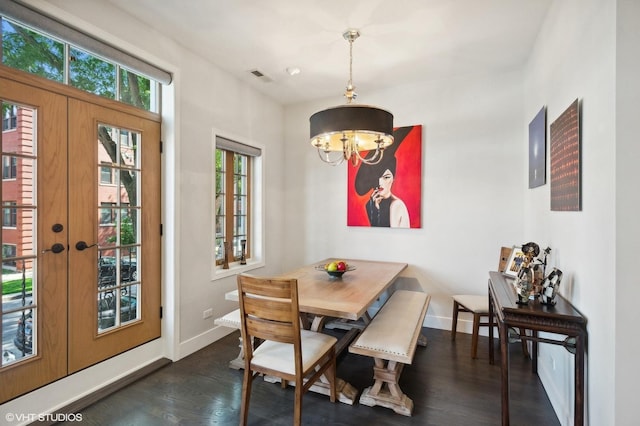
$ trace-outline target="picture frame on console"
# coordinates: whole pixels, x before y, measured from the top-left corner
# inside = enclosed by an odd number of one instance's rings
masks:
[[[525,257],[522,250],[522,246],[513,246],[504,271],[503,273],[507,276],[515,278]]]

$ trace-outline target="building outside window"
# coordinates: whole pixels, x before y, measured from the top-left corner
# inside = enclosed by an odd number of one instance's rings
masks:
[[[16,208],[5,207],[7,206],[16,206],[16,201],[7,201],[2,204],[5,206],[3,209],[3,227],[14,228],[17,226],[17,210]]]
[[[2,161],[2,180],[16,179],[17,173],[17,157],[9,156],[3,156]]]
[[[11,105],[7,104],[3,105],[3,109],[2,130],[3,131],[13,130],[17,128],[17,109],[16,105]]]

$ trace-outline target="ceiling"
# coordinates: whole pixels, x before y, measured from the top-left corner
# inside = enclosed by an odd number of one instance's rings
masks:
[[[113,4],[171,38],[247,84],[285,105],[333,96],[340,103],[349,77],[349,45],[342,35],[349,28],[357,28],[362,35],[353,43],[353,80],[360,103],[366,103],[367,92],[396,86],[400,84],[474,74],[501,72],[521,68],[529,55],[547,11],[554,0],[234,0],[108,0]],[[293,77],[285,71],[295,66],[302,71]],[[250,73],[258,69],[265,77],[259,78]]]

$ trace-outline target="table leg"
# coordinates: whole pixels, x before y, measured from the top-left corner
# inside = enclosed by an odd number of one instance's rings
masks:
[[[576,342],[576,351],[574,360],[575,368],[574,374],[575,378],[574,400],[574,426],[583,426],[584,422],[584,366],[585,340],[585,336],[581,335],[575,336]]]
[[[534,330],[532,330],[532,334],[533,338],[531,342],[532,346],[531,347],[532,371],[535,374],[539,373],[538,372],[538,343],[537,339],[538,335],[538,331]]]
[[[502,426],[509,426],[509,395],[510,391],[509,386],[509,362],[508,339],[507,335],[508,331],[507,325],[504,322],[498,321],[501,355],[501,394],[502,416]]]
[[[489,361],[492,366],[495,362],[494,357],[494,343],[493,339],[494,331],[494,310],[492,297],[489,291],[489,317],[488,321],[489,329]]]

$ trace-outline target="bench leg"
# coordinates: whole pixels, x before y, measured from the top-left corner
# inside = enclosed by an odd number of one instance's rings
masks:
[[[237,370],[244,369],[244,355],[243,340],[241,336],[239,338],[239,348],[240,348],[238,356],[234,359],[229,362],[229,368],[235,369]],[[253,343],[253,337],[252,339],[252,345]]]
[[[396,413],[407,416],[411,416],[413,409],[413,401],[402,392],[399,386],[399,381],[404,365],[395,361],[388,361],[378,358],[374,358],[374,384],[370,387],[364,390],[360,398],[360,404],[368,406],[375,406],[377,405],[393,409]]]

